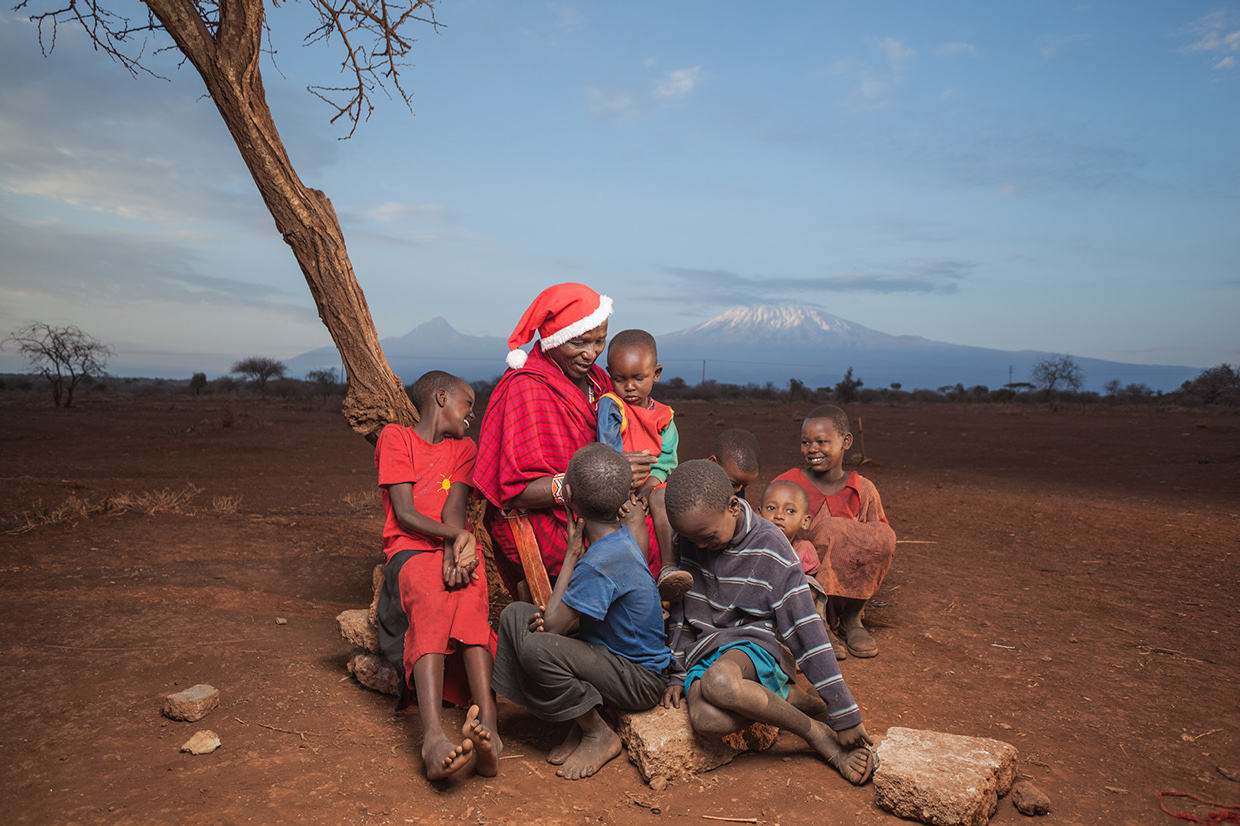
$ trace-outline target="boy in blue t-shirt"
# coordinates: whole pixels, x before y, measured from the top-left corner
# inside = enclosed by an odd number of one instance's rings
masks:
[[[573,780],[589,777],[621,752],[621,740],[597,712],[602,703],[620,710],[639,711],[654,707],[662,696],[672,656],[665,641],[662,611],[657,589],[632,534],[618,521],[618,510],[629,494],[633,472],[621,453],[596,442],[576,451],[567,469],[564,492],[569,519],[568,544],[565,560],[548,604],[541,610],[527,603],[511,603],[501,615],[493,681],[494,690],[543,720],[574,722],[565,740],[548,754],[547,761],[560,767],[556,775]]]

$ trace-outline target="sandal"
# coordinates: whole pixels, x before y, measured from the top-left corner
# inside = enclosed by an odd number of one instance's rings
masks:
[[[861,624],[847,629],[842,624],[839,629],[839,633],[843,640],[849,654],[858,658],[871,658],[877,656],[878,646],[871,634]]]
[[[847,657],[847,649],[846,645],[828,625],[827,629],[828,637],[834,651],[836,661],[843,660]]]
[[[688,572],[671,566],[662,568],[657,580],[658,591],[661,600],[670,603],[680,602],[693,585],[693,576]]]
[[[845,779],[848,780],[843,771],[844,762],[856,751],[863,750],[868,754],[867,769],[857,781],[847,781],[859,787],[870,780],[880,763],[878,753],[874,747],[866,743],[854,749],[846,752],[842,752],[834,758],[830,758],[826,761]]]

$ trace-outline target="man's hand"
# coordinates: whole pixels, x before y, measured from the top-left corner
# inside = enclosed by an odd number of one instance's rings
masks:
[[[650,470],[658,457],[649,455],[649,451],[644,450],[636,452],[624,452],[623,455],[630,465],[633,475],[631,486],[635,490],[647,479]]]
[[[872,745],[873,743],[866,732],[863,723],[848,729],[841,730],[836,732],[837,737],[841,745],[845,748],[856,748],[863,744]]]
[[[667,708],[673,707],[680,708],[680,704],[684,694],[684,690],[683,685],[675,684],[669,684],[665,689],[660,703],[662,707]]]

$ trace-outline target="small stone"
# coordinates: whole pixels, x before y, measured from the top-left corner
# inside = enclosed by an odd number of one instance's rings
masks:
[[[1110,786],[1104,786],[1105,790],[1115,794],[1124,795],[1128,795],[1128,790],[1125,788]]]
[[[1239,773],[1235,767],[1216,766],[1218,773],[1227,779],[1237,783]]]
[[[187,742],[180,747],[180,751],[196,755],[200,755],[212,753],[221,746],[221,742],[217,734],[210,730],[202,730],[193,735]]]
[[[395,696],[398,692],[400,676],[383,655],[361,652],[352,657],[347,666],[349,672],[364,686],[370,689]]]
[[[1022,814],[1029,816],[1046,815],[1050,810],[1050,798],[1029,780],[1020,780],[1013,785],[1011,791],[1011,798],[1014,805]]]
[[[376,654],[382,653],[380,648],[377,627],[370,622],[368,609],[345,610],[336,617],[341,635],[348,642],[366,651]]]
[[[1015,778],[1018,753],[1014,746],[997,740],[892,727],[878,746],[879,767],[874,776],[875,800],[879,806],[900,816],[942,826],[984,826],[996,810],[998,797],[1008,792]]]
[[[657,775],[651,779],[649,785],[651,789],[657,792],[666,788],[669,782],[667,777],[662,775]]]
[[[207,684],[198,684],[188,689],[167,696],[162,712],[168,718],[180,721],[195,722],[203,718],[219,705],[219,690]]]
[[[283,626],[288,624],[288,620],[283,617],[275,617],[275,624]]]

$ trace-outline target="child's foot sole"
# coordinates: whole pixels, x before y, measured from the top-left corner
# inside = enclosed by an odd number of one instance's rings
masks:
[[[681,601],[686,593],[692,588],[693,580],[692,576],[688,571],[672,568],[663,568],[658,577],[658,589],[661,600],[671,603],[675,603]]]
[[[497,735],[479,719],[480,711],[478,705],[471,705],[461,731],[468,742],[472,742],[476,756],[475,771],[478,775],[492,777],[497,775],[499,770],[499,758],[502,751],[502,743]]]

